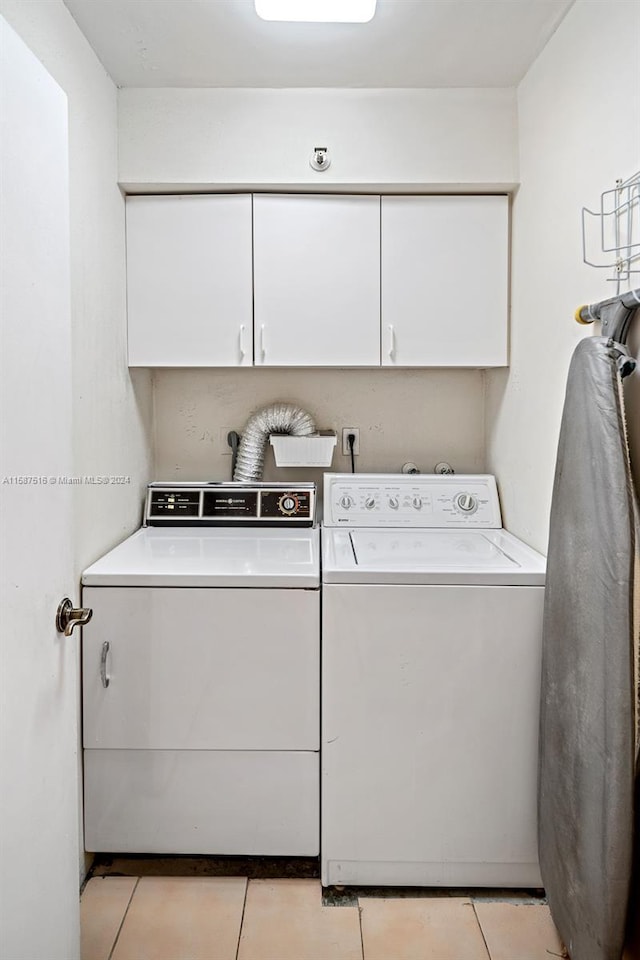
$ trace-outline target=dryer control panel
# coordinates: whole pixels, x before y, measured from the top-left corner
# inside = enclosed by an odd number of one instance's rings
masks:
[[[199,483],[156,483],[148,484],[144,522],[146,526],[313,526],[315,519],[315,483],[299,483],[292,486],[275,483],[225,483],[221,482]]]
[[[503,527],[495,477],[488,475],[454,475],[352,474],[324,474],[323,526],[344,527],[487,528],[495,529]]]

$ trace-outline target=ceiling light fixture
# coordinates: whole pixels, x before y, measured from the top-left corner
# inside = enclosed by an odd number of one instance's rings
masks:
[[[374,16],[377,0],[255,0],[255,8],[257,13],[262,19],[272,21],[323,22],[353,22],[362,23],[370,21]]]

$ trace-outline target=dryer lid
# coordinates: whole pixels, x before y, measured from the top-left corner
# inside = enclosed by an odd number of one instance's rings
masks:
[[[247,528],[179,527],[171,528],[147,527],[138,531],[85,570],[81,579],[84,585],[101,586],[240,587],[317,588],[320,582],[319,533],[317,528]]]

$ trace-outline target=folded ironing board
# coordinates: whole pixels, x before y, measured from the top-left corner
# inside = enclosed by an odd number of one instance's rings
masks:
[[[560,436],[552,505],[545,599],[542,684],[539,795],[539,850],[542,875],[554,922],[573,960],[620,960],[623,948],[633,862],[634,787],[637,755],[638,560],[637,555],[637,512],[628,454],[621,385],[616,363],[625,349],[606,337],[582,339],[575,351],[570,368]]]

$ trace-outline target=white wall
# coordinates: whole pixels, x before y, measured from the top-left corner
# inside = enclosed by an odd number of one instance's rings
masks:
[[[507,89],[377,90],[319,89],[147,89],[122,89],[119,94],[120,126],[120,181],[131,193],[169,189],[291,188],[316,190],[337,189],[386,191],[506,190],[517,181],[517,156],[515,92]],[[311,170],[308,160],[314,146],[328,146],[332,157],[331,168],[320,174]]]
[[[577,341],[592,330],[576,324],[572,317],[577,306],[615,295],[615,286],[606,282],[607,273],[582,264],[581,206],[598,207],[600,192],[613,186],[617,177],[627,178],[640,167],[640,86],[638,79],[638,54],[640,35],[640,5],[624,0],[578,0],[518,87],[518,101],[521,186],[515,199],[513,214],[511,370],[489,372],[487,418],[488,468],[498,476],[506,522],[516,534],[546,553],[549,513],[557,443],[569,361]],[[630,400],[628,420],[635,433],[636,466],[640,465],[640,371],[626,387]],[[640,286],[638,274],[632,286]]]
[[[132,482],[120,485],[80,485],[74,488],[74,531],[75,600],[79,598],[79,580],[82,569],[139,525],[144,486],[150,474],[151,394],[150,375],[143,370],[130,377],[126,365],[126,345],[124,201],[117,184],[117,90],[61,0],[0,0],[0,11],[67,94],[69,114],[70,212],[73,424],[74,476],[129,476]]]
[[[143,371],[130,375],[126,366],[126,314],[124,200],[117,183],[117,90],[61,0],[0,0],[0,10],[67,94],[69,108],[71,216],[71,287],[74,415],[73,430],[76,475],[130,476],[130,484],[99,486],[84,484],[77,488],[75,550],[77,573],[139,524],[144,485],[149,477],[151,392],[149,374]]]
[[[231,456],[225,439],[229,430],[241,432],[250,413],[278,399],[299,404],[313,415],[320,429],[336,429],[340,436],[334,457],[332,470],[350,470],[350,461],[340,453],[341,427],[359,426],[361,452],[356,465],[359,471],[399,471],[404,463],[412,460],[424,471],[432,471],[437,461],[448,460],[458,472],[481,472],[484,464],[483,375],[480,371],[360,370],[246,370],[189,371],[165,370],[155,372],[155,473],[158,479],[230,479]],[[267,480],[294,478],[320,481],[322,472],[276,469],[270,447],[264,472]]]

